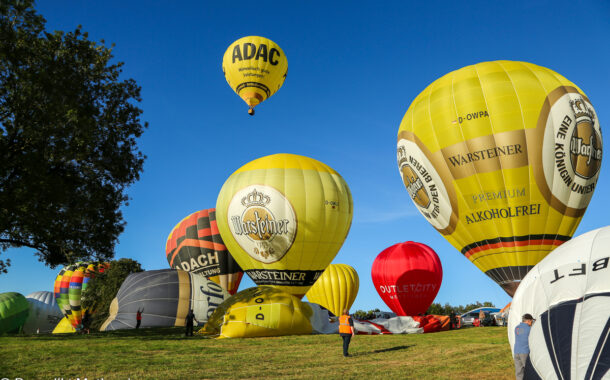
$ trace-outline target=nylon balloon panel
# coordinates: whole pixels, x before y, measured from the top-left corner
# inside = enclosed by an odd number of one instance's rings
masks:
[[[231,296],[218,285],[206,279],[205,277],[180,270],[167,269],[134,273],[127,277],[112,303],[108,318],[102,326],[101,330],[106,331],[120,329],[136,328],[136,314],[139,309],[142,313],[141,327],[184,326],[186,316],[189,310],[193,309],[196,319],[200,322],[205,322],[218,305]]]
[[[529,334],[530,359],[526,366],[527,378],[560,379],[574,378],[601,379],[610,376],[610,295],[610,256],[608,250],[610,243],[610,226],[578,236],[555,250],[534,267],[523,280],[516,293],[512,302],[508,319],[508,337],[512,348],[515,343],[515,328],[521,321],[522,314],[529,313],[536,319]]]
[[[230,294],[234,294],[237,290],[241,280],[243,272],[226,247],[218,230],[215,209],[206,209],[191,214],[176,225],[168,237],[166,244],[166,256],[170,267],[205,276],[227,290]]]
[[[555,248],[570,239],[580,221],[597,183],[602,155],[601,131],[597,115],[588,98],[576,85],[549,69],[524,62],[496,61],[469,66],[448,74],[434,82],[413,101],[402,121],[398,132],[397,159],[401,176],[411,198],[420,212],[450,243],[512,296],[523,276],[539,261]]]
[[[230,176],[221,189],[217,202],[218,227],[225,243],[239,264],[257,285],[270,285],[278,287],[288,293],[302,297],[321,274],[337,253],[348,234],[353,213],[353,204],[349,188],[341,176],[325,164],[307,157],[287,154],[277,154],[255,160],[245,165]]]

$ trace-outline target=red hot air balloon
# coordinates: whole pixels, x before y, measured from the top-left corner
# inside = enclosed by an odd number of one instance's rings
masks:
[[[442,280],[442,266],[438,256],[429,246],[419,243],[410,241],[393,245],[380,253],[372,264],[372,280],[377,291],[385,303],[399,316],[413,316],[425,313],[439,291]]]

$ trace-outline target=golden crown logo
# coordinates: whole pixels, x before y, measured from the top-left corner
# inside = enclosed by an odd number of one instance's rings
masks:
[[[271,202],[271,198],[267,195],[254,189],[254,190],[241,199],[241,204],[246,207],[257,206],[264,207]]]
[[[584,122],[588,122],[592,124],[594,123],[594,114],[585,104],[583,99],[579,97],[579,98],[570,101],[570,105],[573,111],[576,118],[576,123]]]

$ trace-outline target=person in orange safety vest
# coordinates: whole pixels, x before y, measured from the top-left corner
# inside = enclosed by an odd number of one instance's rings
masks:
[[[342,314],[339,319],[339,333],[343,340],[343,356],[350,356],[348,353],[348,349],[351,339],[354,335],[354,327],[353,319],[349,315],[349,311],[346,309],[344,309]]]

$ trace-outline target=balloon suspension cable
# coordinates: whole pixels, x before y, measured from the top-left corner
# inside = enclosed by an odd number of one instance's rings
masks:
[[[250,107],[248,110],[248,114],[251,116],[253,116],[255,113],[255,111],[253,107]]]

